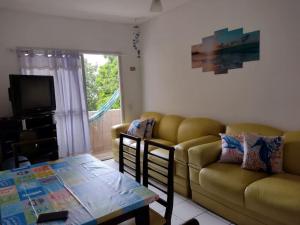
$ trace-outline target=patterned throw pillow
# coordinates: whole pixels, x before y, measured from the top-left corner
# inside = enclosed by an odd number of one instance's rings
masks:
[[[145,138],[147,139],[151,139],[152,137],[152,133],[155,122],[155,121],[152,117],[151,119],[147,119],[147,123],[145,133]]]
[[[144,138],[146,128],[147,124],[147,120],[138,120],[140,119],[132,121],[128,130],[127,133],[130,135],[141,138]]]
[[[233,136],[233,135],[220,134],[222,142],[222,151],[221,156],[219,162],[230,163],[237,163],[241,164],[243,162],[244,148],[244,144],[243,146],[244,140],[244,135],[237,135]]]
[[[247,134],[245,137],[245,152],[243,161],[242,168],[258,171],[262,171],[270,173],[278,173],[282,172],[283,150],[284,140],[282,136],[270,137],[260,136],[251,134]]]

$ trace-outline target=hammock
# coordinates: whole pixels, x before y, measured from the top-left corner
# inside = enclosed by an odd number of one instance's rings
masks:
[[[118,90],[120,89],[116,90],[108,101],[99,109],[89,118],[89,122],[92,122],[99,119],[108,111],[109,111],[114,104],[118,99],[120,95],[120,90]]]

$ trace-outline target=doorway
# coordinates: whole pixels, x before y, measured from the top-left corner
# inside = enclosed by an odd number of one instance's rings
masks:
[[[99,54],[93,54],[83,53],[83,64],[85,76],[85,80],[87,104],[89,120],[90,137],[91,139],[92,154],[101,159],[102,160],[112,158],[112,146],[111,127],[122,122],[121,96],[120,85],[119,61],[117,55]]]

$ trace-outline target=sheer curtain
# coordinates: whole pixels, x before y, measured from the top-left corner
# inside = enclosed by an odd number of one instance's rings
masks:
[[[21,74],[28,75],[52,75],[54,79],[56,102],[56,110],[55,115],[57,131],[57,139],[59,147],[59,151],[60,157],[70,156],[82,153],[90,153],[90,144],[88,120],[83,80],[81,57],[78,51],[51,50],[47,49],[17,49],[17,53],[20,67]]]

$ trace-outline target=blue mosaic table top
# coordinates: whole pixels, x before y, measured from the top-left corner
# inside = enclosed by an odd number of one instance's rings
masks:
[[[85,154],[66,158],[51,162],[43,163],[12,170],[0,171],[0,213],[2,225],[31,225],[36,224],[37,214],[63,210],[69,210],[69,217],[67,221],[63,222],[49,222],[46,224],[85,224],[87,225],[100,223],[138,208],[148,205],[158,199],[157,195],[131,178],[109,167],[89,154]]]

